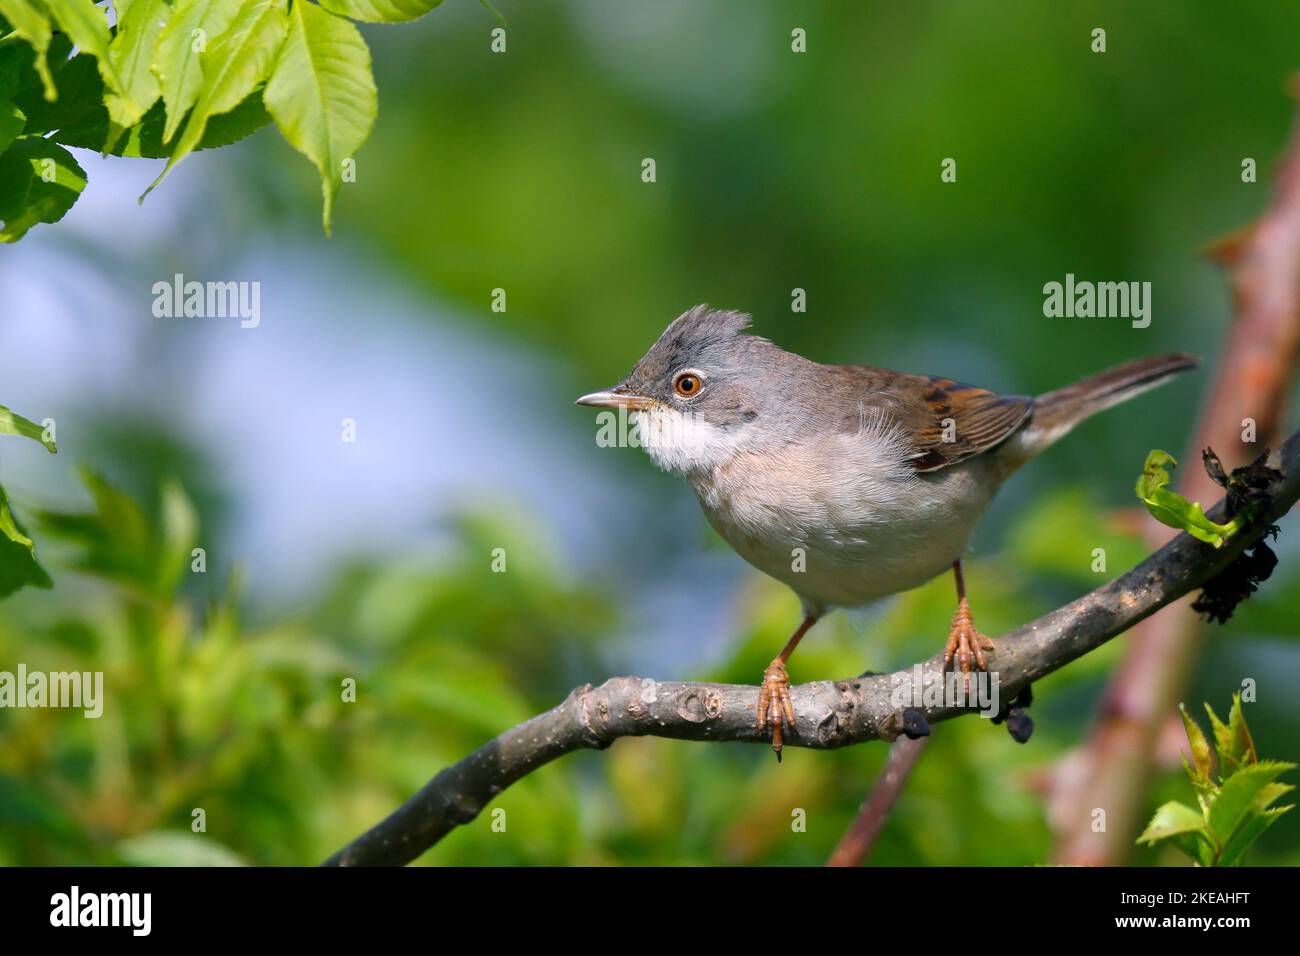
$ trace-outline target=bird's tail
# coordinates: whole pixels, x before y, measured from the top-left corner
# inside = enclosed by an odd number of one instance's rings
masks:
[[[1008,458],[1016,465],[1030,459],[1063,437],[1077,424],[1090,416],[1134,397],[1165,382],[1176,374],[1196,367],[1200,360],[1186,353],[1169,353],[1146,357],[1121,364],[1064,387],[1035,397],[1031,421],[1016,437]]]

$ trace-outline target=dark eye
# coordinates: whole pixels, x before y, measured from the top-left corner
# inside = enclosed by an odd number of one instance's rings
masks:
[[[675,392],[683,398],[693,398],[700,390],[702,386],[702,380],[698,375],[692,372],[682,372],[675,377],[673,384]]]

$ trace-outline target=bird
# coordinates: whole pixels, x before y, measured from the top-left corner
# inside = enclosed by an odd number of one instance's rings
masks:
[[[963,682],[986,668],[995,644],[974,626],[961,559],[997,488],[1018,468],[1061,439],[1080,422],[1198,365],[1189,353],[1167,353],[1132,360],[1039,396],[1005,395],[948,378],[866,366],[820,364],[751,333],[749,314],[698,305],[674,319],[621,383],[577,398],[576,405],[624,410],[640,444],[658,467],[687,479],[710,525],[747,563],[788,586],[800,600],[803,617],[784,647],[763,671],[755,721],[780,758],[785,733],[796,728],[787,665],[798,644],[817,621],[834,609],[863,607],[952,571],[957,602],[943,653],[943,672],[959,671]]]

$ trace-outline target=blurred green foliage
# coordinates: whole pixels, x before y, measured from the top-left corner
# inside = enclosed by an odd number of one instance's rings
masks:
[[[22,598],[7,602],[0,617],[0,661],[24,660],[29,670],[102,670],[106,681],[104,716],[90,720],[71,710],[0,710],[0,863],[297,864],[319,860],[392,809],[436,771],[499,732],[560,700],[575,679],[601,680],[601,638],[617,623],[617,600],[556,576],[554,556],[508,509],[464,516],[448,528],[456,544],[436,562],[360,564],[340,572],[305,613],[262,628],[241,620],[238,574],[205,603],[183,598],[176,584],[191,572],[198,529],[188,499],[173,481],[147,509],[88,470],[91,510],[40,513],[38,532],[59,556],[59,605]],[[695,744],[644,738],[619,741],[605,753],[577,754],[524,779],[492,804],[506,810],[506,832],[494,832],[490,813],[445,839],[423,862],[452,864],[821,863],[848,824],[886,753],[880,745],[826,753],[795,750],[778,766],[764,747]],[[1052,841],[1038,793],[1045,772],[1080,736],[1111,655],[1104,649],[1036,687],[1036,734],[1026,747],[984,720],[968,719],[940,726],[876,852],[875,861],[908,864],[1027,864],[1046,860]],[[902,596],[865,643],[850,617],[831,617],[805,645],[793,667],[797,680],[896,667],[932,653],[951,607],[950,582],[942,580]],[[1028,512],[1003,556],[974,564],[969,577],[983,626],[994,634],[1047,607],[1026,586],[1032,575],[1021,556],[1050,568],[1086,568],[1074,541],[1057,535],[1054,547],[1035,535],[1041,510]],[[755,576],[743,594],[742,639],[729,659],[689,677],[750,683],[783,640],[798,607],[781,586]],[[1296,860],[1296,838],[1279,827],[1260,847],[1260,859]],[[512,573],[492,573],[490,554],[505,542]],[[1072,492],[1046,507],[1057,514],[1086,509]],[[806,811],[807,832],[791,828],[795,808]],[[342,692],[347,677],[356,681],[355,703]],[[199,808],[207,830],[190,831]],[[1256,731],[1280,745],[1276,727]]]

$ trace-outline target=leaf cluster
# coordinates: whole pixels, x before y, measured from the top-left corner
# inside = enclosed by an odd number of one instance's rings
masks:
[[[287,141],[316,166],[322,183],[324,229],[329,233],[334,199],[349,170],[355,174],[355,155],[369,135],[379,109],[369,49],[353,21],[392,22],[411,20],[441,4],[437,0],[132,0],[0,0],[0,242],[15,242],[37,224],[59,222],[86,187],[86,174],[67,147],[93,148],[104,154],[168,159],[165,168],[141,195],[141,200],[193,151],[231,144],[274,122]]]
[[[1246,851],[1281,816],[1293,807],[1272,805],[1294,787],[1276,781],[1279,776],[1297,765],[1290,763],[1259,759],[1242,711],[1240,694],[1235,694],[1227,724],[1206,704],[1214,738],[1213,746],[1182,704],[1180,710],[1190,744],[1191,761],[1184,758],[1184,767],[1196,792],[1198,808],[1173,800],[1159,807],[1137,843],[1153,844],[1167,840],[1201,866],[1231,866],[1239,864]]]

